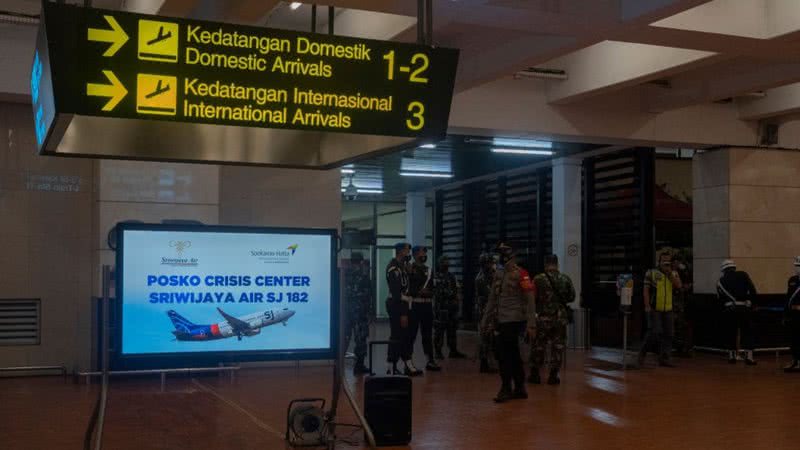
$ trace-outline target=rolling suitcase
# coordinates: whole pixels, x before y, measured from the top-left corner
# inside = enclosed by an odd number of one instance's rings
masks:
[[[364,417],[372,430],[377,446],[393,446],[406,445],[411,441],[412,431],[412,383],[410,378],[405,376],[367,376],[364,383]]]

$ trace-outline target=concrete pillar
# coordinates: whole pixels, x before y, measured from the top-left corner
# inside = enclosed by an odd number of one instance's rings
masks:
[[[426,239],[426,197],[424,192],[410,192],[406,194],[406,227],[405,229],[406,241],[413,246],[418,245],[425,245]]]
[[[552,174],[552,237],[553,253],[557,255],[559,259],[561,271],[570,276],[573,282],[576,292],[576,298],[580,299],[581,285],[582,220],[581,160],[570,158],[560,158],[553,161]],[[574,306],[578,305],[577,301]]]
[[[580,160],[571,158],[560,158],[553,161],[552,174],[552,239],[553,253],[557,255],[559,259],[561,271],[571,278],[575,289],[576,300],[572,305],[573,309],[578,309],[580,305],[581,286],[582,218],[582,168]],[[569,326],[567,339],[569,347],[583,348],[584,339],[585,318],[579,309],[575,315],[575,321]]]
[[[722,260],[729,258],[734,260],[740,269],[749,273],[760,294],[784,294],[787,280],[793,271],[792,258],[800,252],[800,210],[794,206],[800,204],[800,179],[797,175],[800,164],[800,152],[755,148],[726,148],[696,155],[693,164],[694,279],[695,293],[716,293],[715,285],[719,277],[719,266]]]

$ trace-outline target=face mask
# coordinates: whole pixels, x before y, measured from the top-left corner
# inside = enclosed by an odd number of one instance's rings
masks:
[[[405,262],[409,262],[411,259],[411,255],[406,255],[403,257],[403,261]]]
[[[418,257],[418,261],[422,264],[426,263],[427,261],[427,256],[425,255]]]

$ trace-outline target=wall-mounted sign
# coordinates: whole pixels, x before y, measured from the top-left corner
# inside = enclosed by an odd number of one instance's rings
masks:
[[[190,123],[422,138],[442,138],[446,133],[458,57],[457,50],[409,44],[135,14],[45,3],[43,30],[37,50],[38,61],[48,54],[57,114]],[[40,80],[41,64],[34,62],[32,83]]]

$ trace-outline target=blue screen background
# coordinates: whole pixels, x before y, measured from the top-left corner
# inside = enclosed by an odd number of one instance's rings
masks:
[[[124,230],[123,277],[121,297],[123,301],[122,354],[182,353],[186,352],[326,349],[330,347],[330,318],[332,285],[331,274],[331,236],[325,235],[189,232]],[[236,336],[213,341],[177,341],[171,331],[175,329],[166,312],[173,309],[194,324],[203,325],[222,323],[226,320],[217,312],[217,307],[236,317],[256,312],[289,309],[296,312],[287,325],[277,324],[262,328],[260,334],[238,340]],[[147,275],[196,275],[204,279],[208,275],[248,275],[254,280],[257,275],[280,276],[310,276],[310,286],[272,287],[210,287],[202,283],[196,287],[147,285]],[[149,295],[153,293],[185,292],[231,292],[236,303],[189,303],[183,304],[151,303]],[[240,294],[249,292],[298,293],[307,293],[308,301],[303,303],[289,303],[286,298],[278,303],[239,303]],[[272,252],[279,256],[267,256]]]

